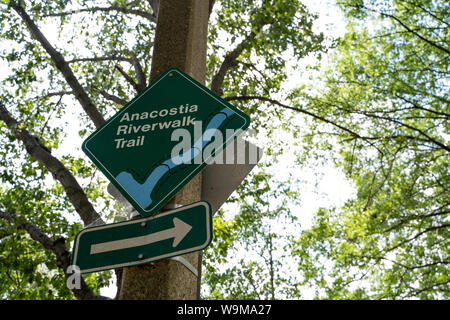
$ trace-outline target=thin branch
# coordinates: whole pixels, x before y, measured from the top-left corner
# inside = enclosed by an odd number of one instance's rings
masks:
[[[441,264],[445,265],[450,264],[450,260],[440,261],[435,262],[431,263],[423,264],[424,265],[410,266],[406,265],[388,258],[383,257],[380,259],[385,260],[402,267],[407,270],[412,270],[425,268],[438,265]]]
[[[127,101],[121,98],[109,93],[104,90],[99,90],[99,93],[104,97],[109,100],[114,102],[115,103],[123,106],[124,105],[128,102]]]
[[[77,62],[92,62],[111,61],[126,61],[132,63],[131,59],[126,57],[120,56],[104,56],[102,57],[80,58],[69,60],[66,62],[69,64]]]
[[[60,96],[61,97],[65,95],[71,95],[74,93],[71,91],[62,91],[58,92],[50,92],[46,95],[40,98],[42,99],[47,98],[48,96],[48,98],[56,96]]]
[[[55,179],[61,183],[69,199],[85,224],[85,226],[96,220],[101,218],[92,205],[81,187],[73,175],[58,159],[51,155],[50,150],[35,136],[31,134],[16,120],[15,120],[0,101],[0,120],[4,122],[11,131],[16,139],[19,140],[23,143],[28,154],[44,166],[51,172]]]
[[[425,111],[431,113],[448,117],[450,116],[450,114],[443,112],[425,108],[419,105],[415,102],[409,99],[398,93],[394,93],[386,89],[370,84],[371,89],[372,88],[376,90],[375,92],[383,94],[390,95],[399,99],[412,106],[412,108]],[[383,110],[373,111],[370,113],[392,113],[412,109],[406,106],[405,108],[396,109],[392,110]],[[368,84],[360,81],[339,81],[336,83],[343,84],[355,84],[362,87],[366,87],[369,86]],[[448,105],[449,101],[447,101],[441,97],[433,95],[428,91],[426,94],[443,102]],[[408,83],[402,81],[402,84],[408,85]],[[402,70],[396,69],[395,72],[399,72]],[[409,87],[413,90],[415,88]],[[364,111],[368,113],[371,111]],[[396,79],[400,81],[402,79]]]
[[[38,101],[57,96],[61,98],[62,96],[67,95],[71,95],[74,93],[71,91],[60,91],[56,92],[49,92],[46,94],[41,96],[39,95],[31,98],[30,100],[34,101]]]
[[[228,71],[237,65],[238,63],[237,59],[244,50],[249,42],[253,40],[256,36],[256,33],[252,32],[240,43],[239,43],[237,47],[226,55],[219,69],[212,78],[211,85],[211,90],[219,95],[223,95],[222,86],[223,82]]]
[[[427,287],[423,288],[422,289],[413,291],[411,295],[414,296],[416,296],[421,293],[425,291],[427,291],[433,289],[434,287],[446,285],[449,283],[450,283],[450,280],[449,280],[442,282],[433,284]]]
[[[96,126],[97,127],[101,126],[105,121],[103,117],[91,99],[87,94],[75,76],[65,59],[49,42],[39,29],[38,27],[22,7],[16,4],[11,4],[11,7],[16,11],[26,24],[31,33],[40,43],[49,55],[56,66],[61,72],[67,82],[72,89],[77,99],[87,114]]]
[[[140,92],[141,90],[139,85],[118,65],[114,66],[125,79],[126,81],[130,83],[137,92]]]
[[[376,10],[360,5],[357,5],[353,7],[355,7],[364,9],[368,11],[374,12],[379,14],[382,16],[390,18],[394,20],[398,23],[405,29],[409,32],[425,42],[434,47],[450,55],[450,51],[449,49],[442,46],[437,43],[430,40],[426,38],[419,33],[413,30],[397,17],[395,15],[383,12],[380,12]]]
[[[403,226],[403,225],[407,223],[415,220],[419,220],[442,215],[446,215],[450,213],[450,210],[443,210],[445,211],[440,211],[431,213],[429,214],[423,215],[417,214],[419,215],[410,215],[400,221],[394,225],[383,231],[381,232],[384,233],[388,233]]]
[[[63,95],[60,95],[58,100],[55,105],[52,109],[48,115],[46,120],[42,127],[42,132],[47,129],[48,124],[53,114],[58,108],[63,98]]]
[[[148,20],[153,23],[156,23],[156,16],[141,10],[122,7],[113,5],[109,7],[94,7],[82,9],[67,11],[68,12],[52,13],[42,17],[60,17],[70,15],[87,12],[91,13],[102,12],[120,12],[126,14],[131,14],[139,16],[144,18]]]
[[[386,117],[374,115],[375,114],[367,114],[363,111],[358,111],[354,113],[356,113],[364,115],[368,117],[371,117],[384,120],[389,121],[417,132],[421,135],[423,136],[430,142],[449,152],[450,152],[450,147],[433,138],[423,131],[417,128],[405,123],[393,118]]]
[[[426,138],[427,141],[440,147],[450,153],[450,147],[433,138],[423,131],[419,129],[401,121],[390,117],[380,116],[373,113],[369,111],[357,110],[348,110],[342,107],[337,104],[332,104],[328,102],[322,101],[321,102],[335,107],[341,110],[348,112],[362,115],[373,118],[389,121],[417,132],[421,135]],[[363,138],[365,137],[360,137]]]
[[[261,79],[265,79],[267,77],[259,70],[258,70],[256,66],[252,63],[248,63],[238,60],[237,59],[238,64],[244,65],[247,68],[252,70],[251,72],[256,82],[260,83],[264,82]],[[265,94],[268,95],[270,94],[270,90],[269,88],[264,86],[262,88]],[[258,75],[262,78],[258,79]],[[259,74],[257,75],[255,73],[255,72]]]
[[[432,113],[439,115],[445,116],[446,117],[450,117],[450,115],[449,113],[441,112],[430,109],[423,107],[399,94],[395,93],[394,96],[413,106],[416,109]]]
[[[399,247],[407,243],[416,239],[424,234],[428,232],[437,230],[450,227],[450,224],[445,224],[437,226],[427,228],[424,230],[418,233],[414,236],[401,242],[394,246],[384,251],[386,253],[387,253],[394,250]]]
[[[258,96],[235,96],[233,97],[225,97],[224,99],[228,101],[240,101],[257,100],[269,102],[276,105],[283,107],[283,108],[299,112],[310,116],[316,119],[321,121],[332,125],[348,133],[354,137],[365,140],[364,138],[357,133],[350,130],[328,119],[321,116],[315,114],[309,111],[299,108],[289,106],[282,103],[276,100],[264,97]]]
[[[208,16],[209,18],[213,10],[213,8],[215,4],[216,0],[209,0]]]
[[[147,0],[151,7],[153,11],[152,16],[154,17],[154,21],[155,23],[157,22],[157,18],[159,10],[160,0]]]
[[[67,61],[68,64],[79,62],[91,62],[114,61],[124,61],[130,63],[134,67],[136,74],[137,79],[137,83],[130,78],[121,68],[116,66],[120,73],[124,76],[126,75],[126,80],[132,84],[135,89],[139,92],[145,89],[146,85],[146,77],[142,67],[136,55],[132,52],[130,53],[131,57],[127,57],[116,55],[112,51],[111,55],[98,57],[82,58],[78,58]]]
[[[57,261],[57,266],[62,269],[67,280],[72,275],[67,272],[70,265],[70,253],[65,244],[65,238],[60,238],[56,240],[49,237],[45,234],[34,224],[27,222],[17,226],[17,229],[25,229],[32,239],[38,242],[47,250],[55,254]],[[80,288],[75,288],[71,289],[75,296],[77,298],[81,300],[105,300],[109,298],[97,294],[90,289],[82,277],[80,275]],[[0,218],[4,219],[12,223],[16,222],[17,218],[15,214],[5,212],[0,210]]]
[[[446,26],[450,26],[450,24],[445,21],[445,20],[440,18],[431,11],[423,7],[419,4],[415,2],[407,1],[406,2],[408,3],[419,8],[423,11],[428,14],[432,17],[440,22],[445,24]]]
[[[363,139],[366,140],[385,140],[385,141],[398,139],[400,140],[404,139],[408,140],[424,142],[429,142],[429,140],[420,138],[418,137],[407,135],[393,135],[389,136],[384,136],[374,137],[364,136]],[[341,142],[345,142],[354,140],[353,136],[352,138],[345,139],[338,141]]]
[[[222,89],[222,85],[226,75],[228,71],[235,67],[238,63],[238,58],[240,55],[249,45],[256,37],[261,29],[266,25],[271,22],[266,20],[260,20],[256,32],[252,30],[236,47],[226,55],[219,69],[212,78],[211,85],[211,90],[219,95],[223,95]]]
[[[146,77],[142,67],[135,53],[131,51],[131,63],[132,63],[136,73],[137,82],[138,92],[143,91],[146,87],[147,86]]]

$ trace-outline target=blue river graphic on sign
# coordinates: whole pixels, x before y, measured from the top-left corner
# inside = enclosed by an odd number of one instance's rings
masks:
[[[196,141],[189,151],[177,156],[177,159],[171,158],[165,161],[151,172],[145,182],[141,184],[135,180],[133,176],[129,172],[123,171],[116,176],[117,181],[123,186],[141,207],[148,208],[152,203],[151,194],[156,185],[169,170],[174,168],[177,166],[190,161],[196,157],[211,140],[211,132],[218,129],[227,118],[235,113],[230,108],[224,108],[211,119],[201,137]],[[183,162],[179,160],[183,158]]]

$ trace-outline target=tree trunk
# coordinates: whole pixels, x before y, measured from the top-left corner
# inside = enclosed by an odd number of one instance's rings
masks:
[[[206,53],[207,31],[209,12],[209,2],[204,0],[161,0],[158,13],[157,27],[154,44],[150,82],[170,67],[178,67],[201,83],[205,83],[206,65]],[[168,259],[147,265],[127,268],[123,269],[122,282],[119,299],[199,299],[199,279],[180,262]],[[201,194],[201,171],[169,202],[168,206],[188,204],[200,200]],[[182,256],[192,265],[200,272],[201,262],[201,251]]]

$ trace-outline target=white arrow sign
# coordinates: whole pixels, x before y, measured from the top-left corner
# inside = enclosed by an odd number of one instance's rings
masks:
[[[192,226],[188,224],[177,218],[173,218],[174,227],[172,228],[161,231],[155,233],[137,237],[120,240],[112,241],[101,243],[91,245],[90,253],[95,254],[117,250],[130,248],[149,244],[161,241],[172,238],[174,238],[172,246],[176,247],[181,241],[189,232],[192,228]]]

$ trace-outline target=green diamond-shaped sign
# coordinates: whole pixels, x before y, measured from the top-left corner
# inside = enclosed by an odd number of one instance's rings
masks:
[[[249,126],[250,120],[248,116],[178,69],[172,68],[165,72],[86,139],[81,148],[113,184],[141,215],[148,216],[159,209],[214,158],[223,148]]]

